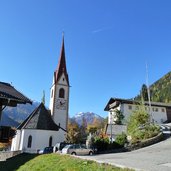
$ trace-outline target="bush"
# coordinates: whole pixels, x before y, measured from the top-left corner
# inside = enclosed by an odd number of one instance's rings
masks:
[[[105,137],[101,136],[99,137],[95,137],[94,141],[94,145],[97,149],[99,151],[104,151],[108,149],[109,140],[108,137]]]
[[[150,124],[149,121],[150,117],[148,113],[146,112],[144,107],[140,105],[139,110],[134,111],[130,117],[129,121],[128,122],[128,133],[131,137],[131,143],[133,144],[149,138],[151,138],[155,136],[160,133],[160,128],[154,124]]]
[[[109,138],[107,136],[103,135],[98,136],[94,138],[94,141],[93,146],[98,149],[96,150],[99,152],[108,150],[112,150],[117,149],[123,147],[123,140],[125,145],[125,136],[127,135],[123,134],[122,134],[119,142],[119,139],[118,142],[115,142],[115,141],[112,143],[109,142]]]
[[[127,141],[127,137],[125,133],[124,133],[117,135],[115,141],[115,142],[121,146],[122,148],[124,146]]]

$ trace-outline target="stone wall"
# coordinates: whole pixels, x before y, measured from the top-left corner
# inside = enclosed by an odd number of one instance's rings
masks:
[[[6,161],[7,159],[15,156],[22,153],[22,151],[6,151],[4,152],[0,152],[0,161]]]
[[[160,133],[156,136],[152,138],[145,140],[142,141],[138,143],[134,144],[132,144],[127,147],[128,151],[134,150],[148,146],[156,143],[161,141],[162,139],[163,141],[163,133],[162,132]]]

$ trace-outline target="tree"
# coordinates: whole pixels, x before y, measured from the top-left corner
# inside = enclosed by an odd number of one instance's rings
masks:
[[[134,112],[130,115],[128,123],[128,134],[132,135],[137,131],[140,126],[141,128],[141,126],[146,124],[149,123],[150,116],[149,115],[145,110],[145,107],[142,105],[140,105],[138,109],[139,110],[132,111]]]
[[[127,129],[128,131],[128,135],[131,136],[131,143],[136,143],[145,139],[147,139],[155,136],[160,132],[160,128],[156,125],[149,122],[150,118],[149,114],[146,112],[145,107],[146,106],[140,105],[138,110],[134,111],[133,112],[130,116],[128,123]]]
[[[80,143],[85,143],[87,136],[87,122],[85,118],[83,116],[82,121],[82,123],[80,127],[80,137],[81,135],[80,139]]]
[[[141,90],[141,95],[144,101],[148,101],[148,89],[146,85],[144,84],[143,83]]]
[[[123,114],[120,110],[116,109],[115,112],[116,118],[117,118],[115,122],[117,124],[122,124],[122,120],[124,119],[124,115]]]
[[[68,131],[66,139],[68,143],[80,143],[80,139],[81,137],[79,125],[75,122],[69,122],[68,125]]]
[[[108,117],[103,120],[100,120],[96,118],[95,117],[92,123],[93,124],[88,124],[87,127],[87,132],[93,134],[95,133],[96,135],[99,134],[103,133],[108,122]]]
[[[45,105],[45,91],[43,89],[43,95],[41,100],[44,105]]]

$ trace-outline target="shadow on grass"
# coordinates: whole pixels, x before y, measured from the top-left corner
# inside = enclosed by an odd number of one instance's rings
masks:
[[[23,165],[30,160],[38,156],[38,154],[30,154],[24,153],[22,154],[21,154],[9,159],[6,161],[4,161],[0,162],[0,171],[14,171],[18,169],[19,167]]]

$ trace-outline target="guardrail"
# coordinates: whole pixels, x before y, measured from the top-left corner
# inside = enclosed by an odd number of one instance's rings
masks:
[[[0,161],[6,161],[7,159],[15,156],[22,153],[21,149],[20,151],[4,151],[0,152]]]

